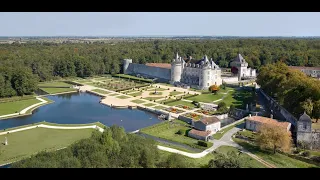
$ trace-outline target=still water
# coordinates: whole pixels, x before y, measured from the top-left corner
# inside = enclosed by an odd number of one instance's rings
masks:
[[[46,97],[56,102],[41,107],[35,110],[32,115],[22,117],[0,120],[0,129],[4,129],[19,126],[30,124],[38,122],[43,121],[62,124],[83,124],[96,122],[98,121],[107,126],[118,125],[124,127],[127,132],[133,131],[161,122],[157,117],[158,116],[148,112],[139,110],[121,109],[116,109],[103,105],[99,103],[100,97],[87,93],[71,93],[60,95],[48,96]]]

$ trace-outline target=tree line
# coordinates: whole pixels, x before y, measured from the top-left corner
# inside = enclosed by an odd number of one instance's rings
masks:
[[[169,155],[163,156],[157,148],[157,144],[153,139],[149,139],[138,135],[125,133],[124,128],[115,125],[104,129],[106,130],[102,133],[97,130],[93,132],[90,138],[83,139],[62,150],[51,152],[41,152],[31,157],[12,164],[11,168],[185,168],[196,167],[198,166],[181,155],[173,153]],[[217,157],[213,159],[206,165],[203,167],[211,167],[230,168],[243,167],[239,156],[233,152],[226,155],[221,155],[217,152]]]
[[[265,66],[261,67],[260,72],[257,78],[257,82],[266,93],[274,98],[285,108],[291,113],[298,118],[304,111],[312,118],[318,120],[320,117],[320,81],[316,79],[310,77],[298,70],[290,69],[287,65],[282,62],[276,62],[278,63],[269,64]]]
[[[183,57],[188,57],[192,56],[193,59],[200,59],[205,55],[212,58],[220,67],[228,68],[231,62],[239,52],[244,56],[250,67],[259,69],[263,65],[278,61],[282,61],[288,65],[299,66],[320,66],[320,40],[314,39],[228,39],[226,40],[163,40],[111,42],[108,44],[55,44],[51,43],[37,44],[0,44],[0,66],[7,70],[0,70],[0,82],[6,81],[7,89],[0,85],[1,97],[7,97],[16,94],[8,87],[10,86],[17,94],[21,94],[21,91],[15,89],[14,82],[7,76],[11,76],[10,71],[15,72],[25,68],[24,72],[35,74],[31,78],[36,81],[45,81],[54,79],[60,77],[85,77],[108,73],[115,74],[121,72],[121,60],[125,58],[132,58],[134,63],[146,63],[150,62],[161,63],[170,63],[177,51]]]

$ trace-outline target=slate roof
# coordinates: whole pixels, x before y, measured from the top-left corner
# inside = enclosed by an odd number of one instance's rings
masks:
[[[238,54],[236,58],[235,57],[234,61],[239,62],[241,63],[246,62],[244,58],[243,58],[241,54]]]
[[[311,122],[312,121],[309,115],[305,114],[307,113],[305,111],[304,114],[300,116],[299,120],[297,121],[302,121]]]

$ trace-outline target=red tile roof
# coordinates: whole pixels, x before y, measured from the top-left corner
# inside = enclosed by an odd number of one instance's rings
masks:
[[[171,64],[167,63],[146,63],[147,66],[157,67],[162,68],[171,69]]]
[[[289,66],[289,68],[294,69],[303,70],[301,69],[314,70],[320,70],[320,67],[311,67],[297,66]]]
[[[260,116],[253,116],[248,118],[247,119],[249,120],[262,123],[273,125],[285,128],[287,128],[290,123],[288,122],[280,122],[274,119],[269,118]]]
[[[211,117],[204,117],[200,120],[203,124],[208,125],[213,124],[221,121],[216,117],[214,116]]]
[[[206,137],[210,135],[211,133],[211,131],[201,131],[194,129],[193,129],[189,131],[189,133],[203,137]]]

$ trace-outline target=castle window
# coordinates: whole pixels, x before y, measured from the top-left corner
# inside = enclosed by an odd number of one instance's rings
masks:
[[[307,124],[305,122],[303,125],[304,130],[305,129],[307,129]]]

